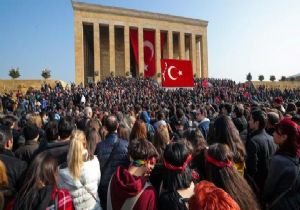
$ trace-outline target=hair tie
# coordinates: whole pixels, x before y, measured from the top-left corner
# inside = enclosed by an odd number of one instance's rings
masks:
[[[227,167],[232,168],[232,162],[228,160],[225,161],[225,162],[217,160],[212,157],[208,154],[206,154],[206,158],[207,162],[208,162],[219,168],[222,168]]]
[[[133,163],[131,164],[137,167],[139,167],[145,165],[145,162],[147,161],[140,159],[136,159],[138,160],[134,160],[130,161]]]
[[[175,166],[169,163],[164,159],[163,162],[165,167],[170,170],[183,172],[189,163],[192,159],[192,155],[190,154],[189,154],[182,166]]]

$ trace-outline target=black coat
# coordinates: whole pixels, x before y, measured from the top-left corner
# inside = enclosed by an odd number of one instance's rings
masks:
[[[251,133],[250,134],[250,139],[247,140],[246,145],[247,156],[246,163],[246,172],[249,176],[253,178],[257,186],[260,190],[262,190],[266,179],[267,178],[270,160],[277,148],[276,144],[273,141],[273,137],[267,134],[265,130],[263,129],[261,130],[257,130]]]
[[[39,146],[39,143],[37,141],[31,140],[24,143],[26,144],[18,148],[15,152],[16,157],[27,162],[29,164],[30,164],[32,157],[36,149],[37,150]]]
[[[273,210],[298,210],[300,207],[300,175],[298,171],[299,163],[299,158],[293,157],[286,154],[276,154],[271,161],[270,167],[269,174],[266,181],[263,195],[264,201],[270,204],[279,196],[284,192],[288,190],[288,188],[292,185],[296,175],[297,175],[297,179],[296,183],[291,191],[284,196],[275,204],[270,208]]]
[[[27,169],[27,164],[26,162],[16,158],[13,152],[8,150],[3,150],[3,148],[0,152],[0,159],[5,165],[7,173],[9,183],[9,187],[14,188],[17,192],[20,188],[23,180],[24,180],[26,171]]]

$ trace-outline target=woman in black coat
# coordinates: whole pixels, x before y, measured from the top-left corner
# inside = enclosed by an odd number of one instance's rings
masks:
[[[265,185],[263,195],[265,201],[269,209],[276,210],[287,209],[291,210],[295,210],[300,208],[300,169],[299,161],[300,153],[300,129],[298,125],[290,119],[286,118],[279,123],[276,127],[276,129],[273,135],[274,141],[279,147],[272,159],[268,176]]]

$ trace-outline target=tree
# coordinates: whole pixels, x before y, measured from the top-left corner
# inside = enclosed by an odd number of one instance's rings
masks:
[[[51,71],[46,68],[44,70],[43,68],[41,75],[45,80],[51,77]]]
[[[270,81],[274,82],[276,79],[277,78],[273,75],[270,76]]]
[[[264,76],[263,75],[259,75],[258,80],[259,78],[260,83],[261,82],[264,80]]]
[[[246,77],[246,80],[250,82],[252,80],[252,76],[250,72],[249,72]]]
[[[290,80],[291,81],[295,81],[297,79],[295,77],[291,77]]]
[[[21,76],[19,70],[19,68],[11,68],[9,71],[9,76],[13,79],[19,78]]]
[[[286,76],[282,76],[280,80],[281,81],[286,81],[287,77],[286,79]]]

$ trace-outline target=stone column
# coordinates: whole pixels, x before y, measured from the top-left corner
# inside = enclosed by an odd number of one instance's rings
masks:
[[[74,19],[74,24],[75,42],[75,80],[76,84],[84,83],[84,62],[83,43],[83,24],[80,18],[76,16],[78,15],[75,12]]]
[[[145,75],[144,74],[144,48],[143,33],[143,29],[142,27],[138,27],[138,53],[139,64],[138,77],[141,74]]]
[[[192,65],[193,71],[193,75],[196,74],[199,79],[200,75],[200,72],[197,72],[196,67],[196,42],[195,35],[193,32],[191,35],[190,45],[191,45],[190,47],[192,52],[191,55],[192,55],[191,58]]]
[[[201,62],[200,56],[203,56],[201,55],[200,54],[200,47],[201,49],[200,43],[200,39],[197,35],[196,37],[196,41],[195,39],[196,43],[196,74],[200,76],[199,77],[203,78],[201,73],[200,70],[200,64],[201,66],[200,62]]]
[[[158,78],[157,75],[159,73],[161,74],[161,62],[160,64],[161,56],[161,40],[160,29],[156,29],[155,32],[155,51],[156,67],[156,73],[155,78],[158,79],[161,78],[161,76]]]
[[[115,35],[114,24],[109,24],[109,53],[110,73],[110,75],[112,71],[115,76]]]
[[[130,74],[130,42],[129,31],[129,27],[130,26],[126,25],[124,27],[124,51],[125,67],[125,71],[124,75],[126,75],[126,72],[129,72]]]
[[[94,35],[93,34],[94,40],[94,81],[96,82],[100,80],[101,79],[100,76],[100,40],[99,23],[95,22],[97,23],[93,23]]]
[[[205,28],[204,33],[202,35],[200,40],[201,44],[201,77],[203,78],[207,78],[208,76],[208,56],[207,39],[207,28]]]
[[[169,30],[168,33],[168,43],[167,41],[168,45],[167,43],[168,49],[168,57],[169,59],[173,59],[173,32]]]
[[[181,60],[184,60],[185,58],[185,34],[184,32],[180,32],[179,37],[179,56]]]

